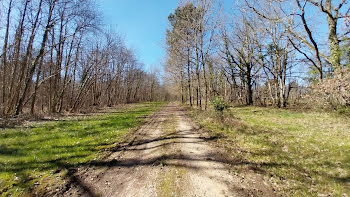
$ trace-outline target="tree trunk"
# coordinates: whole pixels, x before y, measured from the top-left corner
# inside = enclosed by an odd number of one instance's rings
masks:
[[[326,9],[330,14],[326,13],[327,17],[328,25],[329,35],[328,39],[330,48],[330,60],[332,65],[332,69],[334,70],[340,68],[341,56],[341,54],[337,32],[338,10],[337,12],[336,10],[335,16],[332,16],[332,9],[331,0],[326,0]]]
[[[253,97],[252,82],[251,71],[252,73],[251,69],[251,65],[247,65],[247,71],[246,75],[247,85],[247,105],[252,105],[253,103]],[[250,64],[252,63],[247,63]]]
[[[6,80],[7,74],[7,52],[9,35],[10,19],[12,7],[12,4],[13,0],[10,0],[7,15],[6,30],[4,42],[3,49],[2,59],[3,67],[2,86],[2,101],[3,113],[5,116],[6,112],[6,98],[7,96],[6,91],[7,87],[6,83],[7,79]]]
[[[50,6],[48,16],[47,23],[45,27],[45,32],[44,30],[43,38],[41,43],[41,47],[39,53],[36,57],[30,68],[28,73],[25,79],[25,82],[23,91],[16,106],[14,116],[18,116],[19,114],[22,110],[24,100],[28,90],[29,89],[31,80],[35,70],[39,62],[40,58],[42,58],[44,54],[46,43],[48,38],[48,34],[53,25],[52,23],[51,25],[51,20],[56,1],[54,1]]]
[[[181,70],[181,75],[180,73],[181,77],[181,100],[183,105],[185,103],[184,96],[185,92],[184,89],[184,80],[183,82],[184,78],[184,73],[182,69]]]
[[[187,64],[188,80],[188,86],[190,106],[192,107],[193,103],[192,105],[192,98],[191,83],[191,79],[190,64],[190,48],[188,48],[187,51]]]
[[[205,92],[205,110],[207,110],[208,102],[208,85],[206,73],[206,70],[203,64],[203,74],[204,78]]]
[[[36,79],[35,87],[34,88],[34,92],[32,98],[31,109],[30,113],[33,115],[35,111],[34,112],[35,108],[35,105],[37,93],[39,85],[40,76],[41,72],[41,68],[43,63],[43,58],[41,58],[38,68]]]

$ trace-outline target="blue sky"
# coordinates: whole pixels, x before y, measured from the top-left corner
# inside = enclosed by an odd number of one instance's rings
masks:
[[[101,0],[99,3],[102,12],[104,16],[104,23],[111,26],[116,29],[116,31],[122,35],[125,39],[127,46],[135,50],[138,58],[141,61],[149,68],[153,65],[159,65],[165,54],[164,44],[165,42],[165,32],[168,25],[167,16],[175,10],[178,4],[178,0]]]
[[[111,26],[120,34],[125,38],[126,44],[136,52],[138,59],[146,65],[147,69],[152,69],[154,66],[159,68],[161,63],[165,56],[165,43],[166,29],[168,26],[168,17],[171,12],[172,14],[178,5],[179,0],[99,0],[98,2],[104,17],[104,22],[106,25]],[[224,0],[225,8],[230,9],[234,1],[235,0]]]
[[[98,0],[99,5],[103,14],[104,22],[107,26],[110,26],[125,38],[125,41],[128,47],[133,49],[136,53],[138,59],[146,65],[146,70],[152,70],[153,67],[160,67],[162,61],[165,55],[165,31],[169,24],[167,18],[169,14],[174,12],[178,4],[179,0]],[[234,8],[234,4],[235,0],[223,0],[224,10],[232,14],[233,13],[229,11]],[[317,35],[318,38],[326,41],[326,32],[321,35]],[[318,28],[325,30],[326,28],[321,20]],[[309,14],[315,13],[310,10]]]

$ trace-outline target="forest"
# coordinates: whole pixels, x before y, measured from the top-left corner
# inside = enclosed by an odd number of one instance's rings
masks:
[[[164,99],[163,92],[156,74],[147,72],[143,69],[144,65],[137,58],[134,52],[126,46],[122,37],[112,30],[104,28],[99,11],[95,9],[96,2],[88,0],[53,0],[25,1],[12,0],[8,1],[1,1],[1,45],[1,83],[1,106],[0,112],[2,118],[17,117],[21,115],[45,115],[65,112],[88,111],[92,108],[117,105],[115,104],[160,100]]]
[[[206,109],[211,100],[221,95],[228,102],[240,105],[253,105],[284,107],[295,105],[302,105],[332,108],[350,105],[348,65],[350,60],[349,53],[349,9],[347,1],[316,1],[312,0],[296,1],[236,1],[233,8],[228,8],[215,1],[199,1],[195,4],[186,2],[168,17],[170,25],[165,39],[167,55],[164,61],[164,76],[161,80],[160,73],[146,71],[142,62],[138,60],[134,52],[126,46],[122,37],[112,30],[104,28],[98,10],[94,9],[96,2],[74,0],[56,1],[12,1],[2,1],[2,29],[1,46],[1,117],[16,117],[22,114],[50,114],[76,111],[125,103],[162,100],[180,100]],[[182,94],[168,95],[174,92]]]
[[[289,196],[350,197],[350,2],[346,0],[173,0],[166,1],[108,0],[0,0],[0,196],[90,196],[158,196],[162,197],[195,196],[257,196]],[[115,21],[122,24],[120,29],[111,25]]]
[[[169,77],[166,84],[182,93],[174,96],[183,103],[189,102],[190,106],[195,105],[201,109],[207,109],[210,102],[218,96],[222,96],[227,102],[237,105],[249,105],[272,106],[280,108],[295,106],[306,108],[325,108],[332,109],[344,106],[349,106],[349,21],[349,6],[347,1],[334,1],[294,0],[276,1],[272,0],[256,1],[236,1],[232,9],[224,7],[218,2],[208,0],[185,4],[168,17],[171,26],[167,31],[167,45],[166,72]]]

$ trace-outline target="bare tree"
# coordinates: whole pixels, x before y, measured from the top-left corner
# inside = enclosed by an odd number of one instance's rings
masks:
[[[33,114],[40,113],[60,113],[66,111],[92,110],[102,106],[112,106],[119,103],[130,102],[153,101],[159,99],[163,99],[165,94],[159,90],[164,90],[159,81],[156,73],[147,73],[144,69],[142,63],[138,61],[132,50],[127,48],[118,34],[109,32],[100,25],[99,16],[95,9],[93,1],[71,0],[21,0],[17,1],[7,0],[7,6],[6,21],[0,21],[6,25],[1,54],[0,71],[1,116],[8,117],[29,113]],[[18,7],[18,11],[11,11]],[[14,30],[10,28],[15,26]]]

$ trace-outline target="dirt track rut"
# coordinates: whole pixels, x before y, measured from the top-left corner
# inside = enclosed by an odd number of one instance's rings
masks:
[[[275,196],[274,192],[264,180],[259,175],[250,173],[235,172],[231,167],[233,163],[226,159],[222,151],[215,147],[215,138],[207,137],[193,122],[182,108],[174,104],[169,104],[160,111],[153,115],[148,122],[139,129],[131,139],[129,143],[119,147],[105,160],[101,162],[95,162],[91,166],[79,168],[73,176],[73,183],[63,196],[127,196],[134,197],[138,196],[142,197],[147,196]]]

